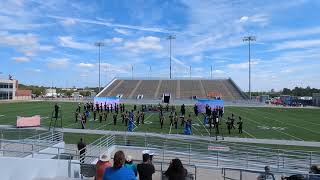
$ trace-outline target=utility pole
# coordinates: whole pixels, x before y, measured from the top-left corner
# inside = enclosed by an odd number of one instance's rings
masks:
[[[169,40],[170,44],[170,80],[172,77],[172,40],[177,38],[174,36],[176,35],[170,35],[166,38]]]
[[[256,39],[256,37],[254,36],[247,36],[243,38],[243,41],[248,42],[248,46],[249,50],[248,52],[249,58],[249,98],[251,101],[251,41],[255,41]]]
[[[96,42],[94,45],[98,47],[98,52],[99,50],[98,54],[99,68],[99,93],[101,88],[100,81],[100,52],[101,46],[104,46],[104,43],[102,42]]]

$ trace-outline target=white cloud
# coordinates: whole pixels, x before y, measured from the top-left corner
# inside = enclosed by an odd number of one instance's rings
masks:
[[[295,72],[291,69],[285,69],[280,71],[282,73],[290,73]]]
[[[28,62],[31,60],[27,57],[13,57],[12,60],[16,62]]]
[[[269,22],[269,17],[267,15],[263,14],[254,14],[256,15],[248,16],[242,16],[238,21],[238,22],[243,24],[247,23],[251,23],[263,26],[267,25]]]
[[[69,26],[77,24],[76,23],[76,21],[72,18],[66,18],[68,19],[61,20],[61,23],[66,26]]]
[[[248,19],[251,21],[251,22],[260,24],[261,25],[267,25],[269,23],[269,19],[267,15],[263,14],[257,14],[252,16]]]
[[[86,73],[82,73],[81,72],[80,77],[88,77],[90,75]]]
[[[183,62],[185,61],[180,60],[175,57],[172,57],[173,62],[177,65],[179,65],[185,68],[189,68],[189,66],[188,66]]]
[[[105,39],[103,42],[107,44],[120,43],[124,40],[123,39],[118,37],[114,37],[110,39]]]
[[[148,27],[136,26],[121,24],[112,23],[104,21],[92,20],[88,19],[72,18],[74,20],[77,22],[84,23],[99,25],[110,27],[120,28],[136,30],[143,31],[151,32],[164,33],[172,33],[174,32],[170,31],[160,28],[152,28]],[[51,15],[48,17],[60,20],[63,20],[70,19],[70,17],[53,16]]]
[[[25,71],[30,74],[33,74],[42,72],[42,70],[41,69],[31,68],[26,68]]]
[[[147,37],[142,37],[138,39],[135,41],[129,41],[125,42],[123,46],[119,49],[124,49],[129,50],[129,51],[138,53],[143,51],[150,50],[158,51],[163,49],[162,45],[160,43],[160,38],[152,36],[145,36]]]
[[[112,63],[114,64],[106,63],[102,63],[100,64],[101,66],[101,71],[106,72],[108,72],[108,74],[116,75],[117,74],[122,74],[129,73],[131,70],[131,65],[125,64],[116,64]],[[119,62],[121,62],[120,60]]]
[[[196,67],[192,68],[192,71],[197,72],[203,72],[204,70],[204,68],[200,67]]]
[[[93,49],[94,47],[94,45],[92,44],[80,42],[78,42],[72,39],[74,38],[70,36],[59,36],[58,38],[60,45],[60,46],[65,47],[67,47],[77,49]]]
[[[226,73],[222,70],[214,70],[213,73],[216,74],[223,74]]]
[[[193,56],[191,60],[194,62],[199,63],[201,63],[203,60],[203,56],[199,55],[195,55],[197,56]]]
[[[53,49],[53,47],[52,46],[44,45],[40,45],[40,43],[38,41],[38,36],[34,34],[29,33],[25,34],[11,34],[7,32],[0,31],[0,44],[2,44],[10,46],[14,46],[18,52],[24,53],[25,56],[35,56],[38,52],[43,51],[48,51]]]
[[[70,60],[67,58],[52,58],[47,61],[47,66],[50,68],[55,69],[59,69],[68,67],[69,63]]]
[[[0,11],[2,14],[11,15],[16,15],[25,14],[24,5],[25,0],[2,0],[0,4]]]
[[[317,27],[310,27],[302,29],[296,29],[298,28],[292,29],[277,29],[277,31],[269,32],[268,31],[267,36],[266,33],[260,35],[258,33],[259,39],[259,40],[264,41],[270,41],[287,39],[300,37],[313,35],[320,34],[320,26],[315,26]]]
[[[270,50],[273,51],[281,50],[294,49],[299,49],[303,48],[316,47],[320,45],[320,39],[314,39],[312,40],[300,40],[288,41],[282,42],[278,44],[277,44]]]
[[[320,49],[318,48],[315,48],[306,50],[302,49],[293,51],[288,51],[284,52],[273,58],[270,62],[271,63],[276,64],[274,63],[279,63],[290,64],[298,62],[306,62],[304,61],[312,62],[313,60],[313,63],[320,59]]]
[[[232,64],[228,64],[227,67],[234,70],[239,70],[248,69],[249,67],[249,63],[247,62],[241,62],[243,63]],[[258,61],[251,61],[251,66],[254,66],[258,64]]]
[[[32,29],[48,27],[49,26],[53,24],[43,23],[32,23],[26,22],[23,20],[15,18],[17,17],[11,16],[4,16],[0,15],[0,29],[5,30],[32,30]]]
[[[247,16],[242,16],[239,21],[240,22],[245,22],[250,18]]]
[[[127,36],[131,34],[132,33],[128,30],[117,28],[116,28],[113,30],[119,33]]]
[[[88,63],[81,63],[77,64],[77,67],[82,68],[93,68],[94,66],[94,64]]]

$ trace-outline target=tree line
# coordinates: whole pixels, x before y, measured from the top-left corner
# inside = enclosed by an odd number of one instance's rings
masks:
[[[313,93],[320,93],[320,89],[314,88],[312,88],[308,86],[306,88],[300,87],[295,87],[292,89],[287,88],[283,88],[283,89],[279,91],[275,91],[274,89],[269,90],[271,91],[265,92],[252,92],[252,96],[269,95],[271,97],[277,97],[281,95],[285,95],[298,96],[312,96]]]
[[[75,92],[79,92],[80,95],[85,96],[90,96],[92,91],[97,93],[98,91],[98,87],[93,87],[95,88],[90,87],[80,88],[75,88],[65,89],[54,87],[49,87],[41,86],[29,85],[19,84],[19,89],[24,90],[31,90],[32,92],[32,94],[34,94],[38,96],[45,95],[46,89],[49,89],[52,88],[57,90],[55,91],[59,94],[63,94],[66,96],[70,96]]]

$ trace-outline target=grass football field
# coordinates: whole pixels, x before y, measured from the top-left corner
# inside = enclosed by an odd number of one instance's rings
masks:
[[[300,140],[309,141],[320,141],[320,109],[294,108],[254,107],[244,107],[226,106],[222,124],[220,127],[220,135],[227,136],[272,139]],[[50,122],[52,112],[55,102],[20,102],[18,103],[0,103],[0,125],[15,125],[17,115],[18,116],[26,116],[39,115],[42,117],[41,122],[41,126],[48,126]],[[159,113],[149,112],[145,112],[145,124],[135,127],[134,131],[141,132],[153,132],[165,134],[183,134],[184,129],[178,122],[178,130],[177,130],[170,126],[169,117],[169,113],[165,113],[165,118],[163,130],[160,128],[159,117]],[[90,117],[86,128],[89,129],[110,130],[117,131],[126,131],[127,127],[121,123],[121,117],[119,113],[116,127],[113,124],[112,116],[109,112],[107,121],[93,121],[93,116]],[[63,116],[63,127],[68,128],[81,128],[80,122],[75,123],[75,117],[74,113],[78,103],[66,102],[60,102],[58,103],[61,107]],[[197,117],[193,115],[193,106],[186,106],[186,114],[191,113],[192,115],[192,127],[193,135],[204,136],[210,136],[210,131],[208,127],[203,125],[203,118],[202,114]],[[226,128],[225,119],[233,113],[236,117],[241,116],[243,120],[243,134],[239,134],[237,129],[233,129],[229,135]],[[131,110],[134,105],[126,105],[126,110]],[[177,106],[175,110],[180,111],[180,106]],[[137,109],[141,109],[141,105],[137,105]],[[212,129],[212,137],[216,134]]]

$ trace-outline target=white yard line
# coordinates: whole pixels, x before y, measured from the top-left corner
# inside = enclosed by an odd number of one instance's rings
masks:
[[[144,121],[148,120],[150,117],[154,115],[152,112]],[[135,126],[135,129],[134,127],[133,131],[140,126],[139,124],[138,126],[136,125],[134,124],[136,123],[133,123]],[[141,123],[141,122],[140,121],[140,123]]]
[[[244,132],[248,135],[253,138],[257,138],[255,136],[244,130],[241,130]]]
[[[295,124],[291,124],[287,123],[274,119],[264,116],[264,118],[271,120],[276,121],[283,124],[290,126],[291,126],[302,129],[306,130],[313,133],[320,134],[320,132],[315,131],[302,127]],[[271,114],[269,113],[265,112],[261,112],[265,114]],[[254,109],[252,110],[259,111],[255,109]]]
[[[105,127],[105,126],[113,124],[113,122],[111,122],[102,126],[100,126],[94,129],[95,130],[99,130],[101,128]]]
[[[202,136],[204,135],[196,128],[194,127],[196,126],[192,126],[192,129],[194,129],[198,131],[198,133],[199,131],[201,136]]]
[[[170,124],[169,136],[171,134],[172,124]]]
[[[296,139],[303,141],[304,141],[304,140],[300,138],[295,136],[288,133],[287,133],[274,129],[271,130],[284,134],[293,138]],[[246,119],[260,125],[266,125],[268,124],[264,124],[251,119],[250,119],[246,117],[243,117]],[[251,112],[245,111],[248,113],[249,113]]]
[[[113,124],[113,120],[112,118],[112,122],[109,123],[102,126],[100,126],[94,129],[95,130],[99,130],[99,129],[108,125],[109,125]],[[118,123],[118,120],[122,120],[122,117],[121,117],[117,119],[117,121]],[[103,123],[104,120],[103,119],[101,123]]]
[[[311,122],[307,121],[304,121],[304,123],[308,123],[313,125],[320,126],[320,124],[318,123]],[[289,117],[296,120],[300,120],[294,117]],[[286,109],[284,111],[289,113],[291,112],[286,111]],[[294,114],[289,114],[292,115]]]
[[[133,122],[134,127],[135,126],[132,131],[134,131],[138,126]]]
[[[208,130],[205,126],[205,124],[204,126],[202,121],[201,123],[201,120],[197,117],[196,116],[197,119],[203,127],[204,127],[210,137],[210,134]]]
[[[210,137],[210,134],[208,130],[207,129],[199,119],[200,118],[196,117],[197,119],[203,127],[204,127]],[[192,111],[192,109],[189,105],[188,109],[191,111],[189,113],[193,112]],[[201,136],[203,136],[203,135],[200,131]],[[195,126],[192,126],[193,129]],[[196,128],[195,127],[195,129],[196,129]],[[198,131],[198,130],[197,129],[197,131]]]
[[[70,127],[74,125],[78,124],[78,122],[76,123],[72,123],[68,125],[63,127],[64,128]],[[80,121],[79,120],[79,122],[80,122]]]
[[[251,134],[244,130],[241,130],[244,132],[248,135],[253,138],[257,138],[255,136]],[[237,130],[238,128],[238,126],[236,125]]]
[[[241,130],[248,135],[253,138],[257,138],[255,136],[244,130]],[[225,122],[227,120],[223,118]],[[236,125],[237,130],[238,128],[238,126]]]

